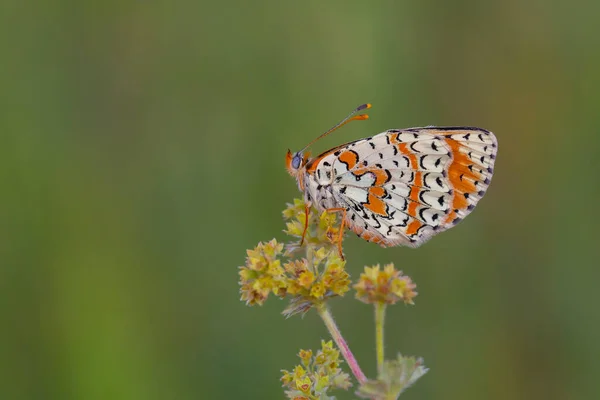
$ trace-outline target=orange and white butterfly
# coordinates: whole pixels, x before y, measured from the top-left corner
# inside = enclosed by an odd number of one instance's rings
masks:
[[[345,225],[366,241],[378,243],[384,247],[402,245],[417,247],[436,234],[452,227],[468,215],[484,195],[491,181],[498,146],[495,136],[487,130],[473,127],[430,127],[387,130],[372,137],[361,139],[335,147],[313,158],[303,152],[313,143],[350,121],[368,119],[366,114],[354,116],[357,111],[370,108],[371,104],[362,104],[339,123],[313,141],[302,150],[293,154],[288,150],[286,158],[287,171],[297,179],[299,189],[303,192],[306,205],[306,229],[309,207],[313,204],[318,211],[341,212],[343,216],[337,245],[341,254],[341,241]]]

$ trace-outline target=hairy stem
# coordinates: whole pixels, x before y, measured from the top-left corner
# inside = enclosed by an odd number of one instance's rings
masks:
[[[335,322],[331,313],[324,303],[317,307],[317,311],[323,320],[330,334],[334,340],[338,348],[342,354],[353,374],[359,382],[360,384],[364,384],[368,380],[358,364],[358,363],[343,337]]]
[[[375,303],[375,314],[376,336],[376,348],[377,366],[378,374],[381,375],[383,371],[384,361],[384,324],[386,305],[385,303]]]

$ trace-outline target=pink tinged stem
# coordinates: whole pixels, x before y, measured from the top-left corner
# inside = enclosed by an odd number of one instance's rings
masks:
[[[386,305],[385,303],[375,303],[375,314],[376,336],[376,351],[377,363],[378,375],[381,376],[383,372],[384,362],[384,325]]]
[[[325,324],[330,334],[334,340],[338,348],[342,354],[353,374],[359,382],[361,384],[366,383],[367,379],[365,375],[362,371],[358,363],[343,337],[334,320],[332,315],[326,305],[323,304],[317,307],[318,312]]]

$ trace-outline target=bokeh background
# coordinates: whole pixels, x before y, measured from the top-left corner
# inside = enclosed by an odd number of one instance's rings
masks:
[[[327,332],[315,314],[283,320],[284,302],[271,298],[264,307],[249,308],[239,301],[236,268],[244,263],[246,249],[274,237],[285,241],[281,211],[299,192],[283,166],[286,148],[298,150],[361,103],[373,102],[370,121],[354,123],[316,144],[315,151],[392,128],[432,125],[475,125],[494,131],[500,141],[495,176],[486,197],[467,220],[418,249],[382,249],[350,235],[345,243],[349,272],[356,278],[364,265],[393,261],[417,282],[419,294],[414,307],[397,306],[388,312],[387,357],[399,352],[423,356],[431,371],[402,397],[408,399],[587,399],[600,398],[600,333],[598,240],[600,59],[600,3],[577,1],[308,1],[214,2],[174,1],[38,2],[7,0],[0,7],[0,399],[283,399],[278,370],[294,367],[298,348],[317,348]],[[371,308],[348,297],[332,301],[333,313],[367,375],[375,375],[374,338]]]

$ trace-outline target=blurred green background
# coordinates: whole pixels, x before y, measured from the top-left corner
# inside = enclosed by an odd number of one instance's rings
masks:
[[[284,320],[279,314],[285,303],[271,298],[263,308],[249,308],[239,301],[237,267],[244,263],[246,249],[274,237],[285,241],[281,211],[300,192],[283,167],[286,149],[298,150],[361,103],[373,102],[370,121],[354,123],[315,145],[315,151],[392,128],[432,125],[475,125],[494,131],[500,141],[495,176],[486,197],[466,221],[418,249],[383,249],[350,235],[345,243],[349,272],[356,278],[365,264],[393,262],[417,282],[419,294],[414,307],[395,306],[388,312],[387,357],[399,352],[423,356],[431,371],[402,397],[408,399],[599,399],[600,345],[598,233],[597,229],[600,79],[600,3],[547,1],[317,1],[209,2],[177,1],[36,2],[7,0],[0,7],[0,325],[0,399],[283,399],[278,370],[294,367],[298,348],[317,348],[327,332],[316,314]],[[333,313],[367,375],[375,375],[374,338],[371,308],[348,297],[332,301]]]

